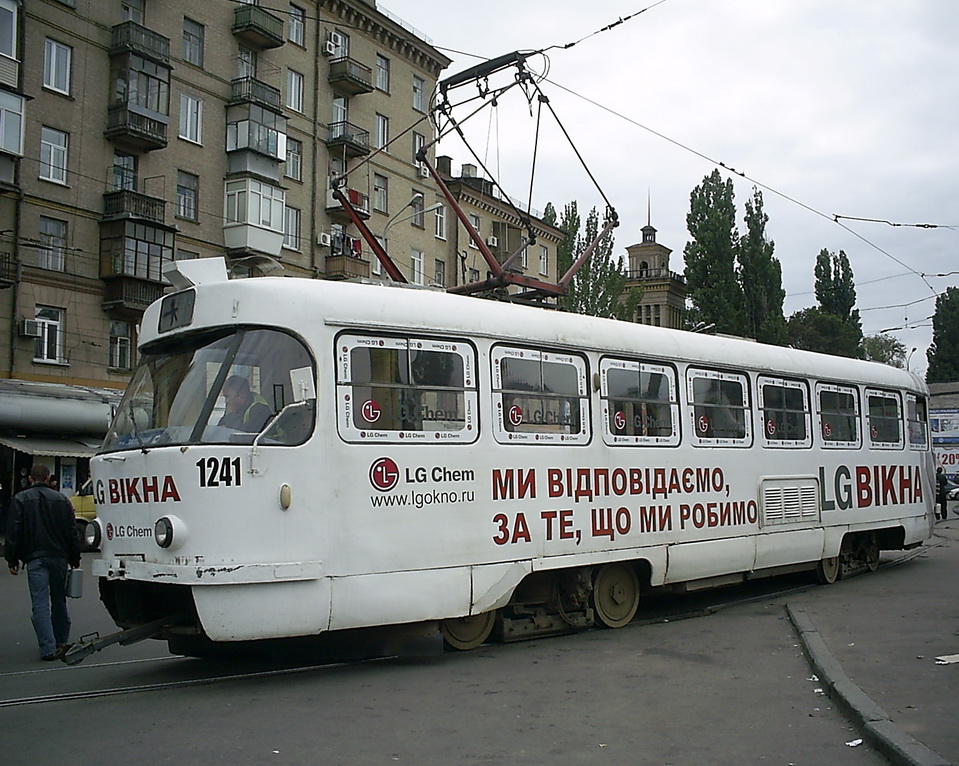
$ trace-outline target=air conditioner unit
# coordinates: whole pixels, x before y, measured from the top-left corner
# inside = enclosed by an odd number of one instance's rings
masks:
[[[337,54],[338,48],[337,44],[333,40],[328,40],[324,42],[322,51],[323,55],[329,57],[335,56]]]
[[[326,247],[330,247],[332,244],[332,238],[329,232],[320,232],[317,241],[318,245]]]
[[[419,165],[417,171],[419,177],[424,178],[429,178],[429,171],[425,165]]]
[[[494,236],[487,237],[486,243],[489,247],[494,248],[498,247],[498,238]]]
[[[20,325],[19,333],[21,337],[41,338],[42,334],[41,324],[35,320],[23,319]]]

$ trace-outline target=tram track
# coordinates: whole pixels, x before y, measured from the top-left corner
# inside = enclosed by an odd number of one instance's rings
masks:
[[[14,697],[0,699],[0,709],[82,700],[99,699],[126,695],[214,685],[219,683],[282,677],[340,668],[354,667],[380,661],[396,659],[397,655],[386,655],[379,657],[327,662],[207,675],[173,680]],[[674,611],[660,607],[659,614],[638,617],[629,624],[631,628],[708,616],[729,608],[803,593],[821,586],[813,582],[796,585],[791,581],[789,585],[744,595],[738,592],[745,586],[736,586],[727,590],[726,597],[693,609]],[[51,673],[87,672],[126,666],[153,666],[196,661],[174,656],[166,656],[71,666],[59,666],[0,673],[0,679],[29,676],[46,676]],[[939,541],[880,562],[879,569],[897,566],[923,555],[928,549],[942,545]],[[723,590],[702,593],[714,597]],[[198,663],[199,668],[210,668],[208,663]],[[758,580],[744,585],[757,584]]]

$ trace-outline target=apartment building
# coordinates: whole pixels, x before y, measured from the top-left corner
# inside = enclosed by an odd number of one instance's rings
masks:
[[[77,488],[135,362],[137,324],[145,308],[164,292],[163,264],[176,259],[224,256],[234,277],[280,275],[325,278],[376,277],[368,249],[329,192],[331,177],[346,177],[342,188],[372,231],[387,238],[399,268],[414,281],[422,281],[424,264],[449,251],[424,213],[436,200],[435,189],[415,161],[415,154],[432,136],[428,113],[430,93],[449,60],[413,27],[370,0],[271,2],[137,0],[0,0],[0,500],[8,499],[32,461],[42,457],[57,471],[68,494]]]

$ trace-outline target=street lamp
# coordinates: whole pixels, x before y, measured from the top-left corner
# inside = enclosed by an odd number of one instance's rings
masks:
[[[911,358],[913,354],[917,349],[917,347],[913,347],[909,352],[906,359],[906,370],[910,372],[910,366]]]

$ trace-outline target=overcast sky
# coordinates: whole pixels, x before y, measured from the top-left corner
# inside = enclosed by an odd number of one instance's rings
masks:
[[[846,251],[854,271],[864,332],[869,335],[888,328],[912,353],[911,370],[924,374],[936,293],[959,281],[959,2],[952,0],[669,0],[604,0],[592,3],[570,0],[391,0],[377,4],[414,27],[454,61],[441,78],[503,53],[551,47],[545,93],[621,220],[615,234],[617,252],[640,240],[649,202],[658,241],[673,250],[670,268],[682,273],[689,194],[720,162],[749,178],[719,168],[735,185],[738,229],[743,232],[744,204],[758,183],[769,219],[766,232],[782,265],[786,315],[815,304],[813,267],[819,250]],[[513,197],[528,197],[534,121],[523,96],[514,88],[491,119],[485,114],[466,123],[468,140]],[[605,204],[554,126],[544,127],[533,189],[533,208],[576,200],[582,212]],[[439,150],[454,157],[454,171],[469,157],[460,142],[446,141]],[[898,224],[937,224],[937,229],[843,220],[842,228],[833,215],[886,220]],[[561,47],[649,7],[646,11],[563,51]]]

